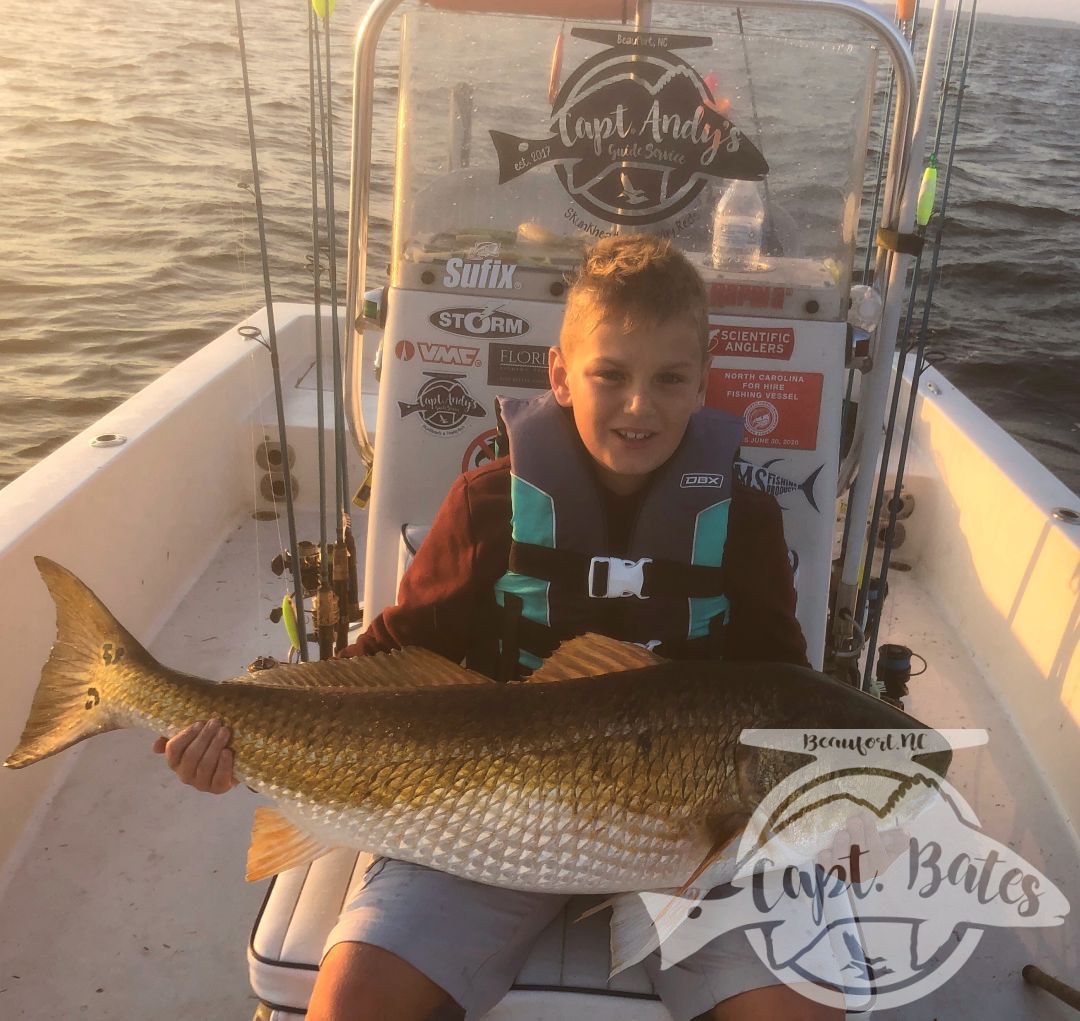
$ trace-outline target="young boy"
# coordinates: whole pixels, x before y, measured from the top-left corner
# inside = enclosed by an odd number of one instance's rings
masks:
[[[502,404],[511,454],[464,475],[453,486],[401,586],[398,603],[377,617],[346,654],[358,656],[418,644],[504,680],[528,671],[565,638],[591,630],[647,645],[666,657],[771,660],[807,665],[779,509],[773,498],[731,482],[742,423],[703,407],[708,367],[706,290],[694,268],[669,243],[643,235],[602,240],[587,253],[569,295],[559,345],[549,352],[550,395]],[[505,994],[539,934],[568,898],[482,886],[409,863],[377,860],[331,934],[307,1017],[312,1021],[352,1018],[379,1021],[481,1016]],[[841,1017],[778,983],[737,932],[722,937],[679,965],[661,972],[655,953],[645,965],[675,1021],[785,1016],[808,1019]],[[219,793],[234,785],[227,731],[214,721],[156,744],[184,782]]]

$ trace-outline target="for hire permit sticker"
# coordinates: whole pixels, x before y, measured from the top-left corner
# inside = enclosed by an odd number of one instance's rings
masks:
[[[697,197],[709,178],[763,180],[768,172],[768,162],[744,134],[721,111],[724,107],[697,71],[672,50],[712,47],[712,37],[671,35],[620,30],[574,28],[571,36],[607,47],[574,69],[555,98],[551,114],[552,133],[546,138],[526,138],[493,129],[490,133],[498,158],[501,185],[547,163],[554,163],[556,175],[570,196],[585,210],[607,223],[646,225],[675,216]]]
[[[778,447],[802,450],[816,449],[823,378],[822,373],[714,368],[710,370],[706,396],[706,404],[742,416],[744,423],[743,446]]]

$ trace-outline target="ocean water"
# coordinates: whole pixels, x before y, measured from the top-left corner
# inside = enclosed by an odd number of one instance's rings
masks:
[[[148,0],[137,7],[114,0],[7,7],[0,42],[0,487],[230,325],[264,303],[255,224],[233,6],[194,0]],[[944,373],[1073,489],[1080,490],[1080,135],[1080,28],[987,17],[980,20],[968,81],[931,331],[932,347]],[[275,299],[310,300],[310,278],[304,268],[310,235],[306,7],[302,0],[261,0],[244,11]],[[342,245],[347,224],[349,99],[352,35],[366,7],[364,0],[338,0],[331,57],[335,83],[336,196]],[[385,118],[376,132],[371,266],[385,265],[388,249],[393,127]],[[381,99],[394,98],[397,33],[387,31],[378,80]]]

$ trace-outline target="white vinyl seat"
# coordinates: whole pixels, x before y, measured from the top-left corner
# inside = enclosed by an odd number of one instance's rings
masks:
[[[372,856],[339,848],[311,864],[285,871],[273,879],[254,925],[248,951],[250,982],[255,993],[271,1013],[262,1016],[285,1018],[304,1014],[314,985],[325,939],[352,890],[360,883]],[[636,1021],[670,1021],[670,1016],[656,996],[644,970],[639,964],[609,980],[608,912],[575,921],[596,898],[575,898],[541,935],[508,996],[487,1016],[492,1021],[537,1017],[529,1003],[542,993],[549,1004],[552,992],[566,993],[564,1017],[588,1017],[592,1021],[620,1018]]]

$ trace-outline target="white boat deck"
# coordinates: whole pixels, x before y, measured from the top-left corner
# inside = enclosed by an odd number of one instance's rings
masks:
[[[71,766],[29,845],[21,849],[0,904],[0,1017],[6,1019],[139,1019],[157,1017],[250,1018],[257,1004],[247,985],[246,944],[265,884],[245,884],[243,870],[250,816],[258,798],[242,787],[221,798],[197,794],[173,780],[145,732],[121,732],[104,736],[65,753]],[[991,734],[990,746],[956,753],[950,778],[972,805],[989,834],[1014,848],[1049,875],[1075,903],[1080,895],[1080,861],[1073,832],[1049,798],[1027,750],[1017,741],[1005,710],[984,681],[971,654],[947,626],[947,614],[919,587],[918,573],[893,573],[881,640],[905,643],[929,659],[927,673],[911,682],[910,711],[938,727],[984,726]],[[165,664],[219,679],[241,672],[257,654],[283,654],[282,632],[266,618],[284,590],[267,566],[278,547],[277,525],[245,517],[219,547],[208,567],[149,647]],[[1020,981],[1020,968],[1031,961],[1066,979],[1080,974],[1080,928],[1075,910],[1059,929],[988,930],[971,961],[942,989],[895,1016],[946,1021],[959,1018],[1070,1017],[1067,1008]],[[313,514],[299,514],[300,536],[314,536],[318,526]]]

